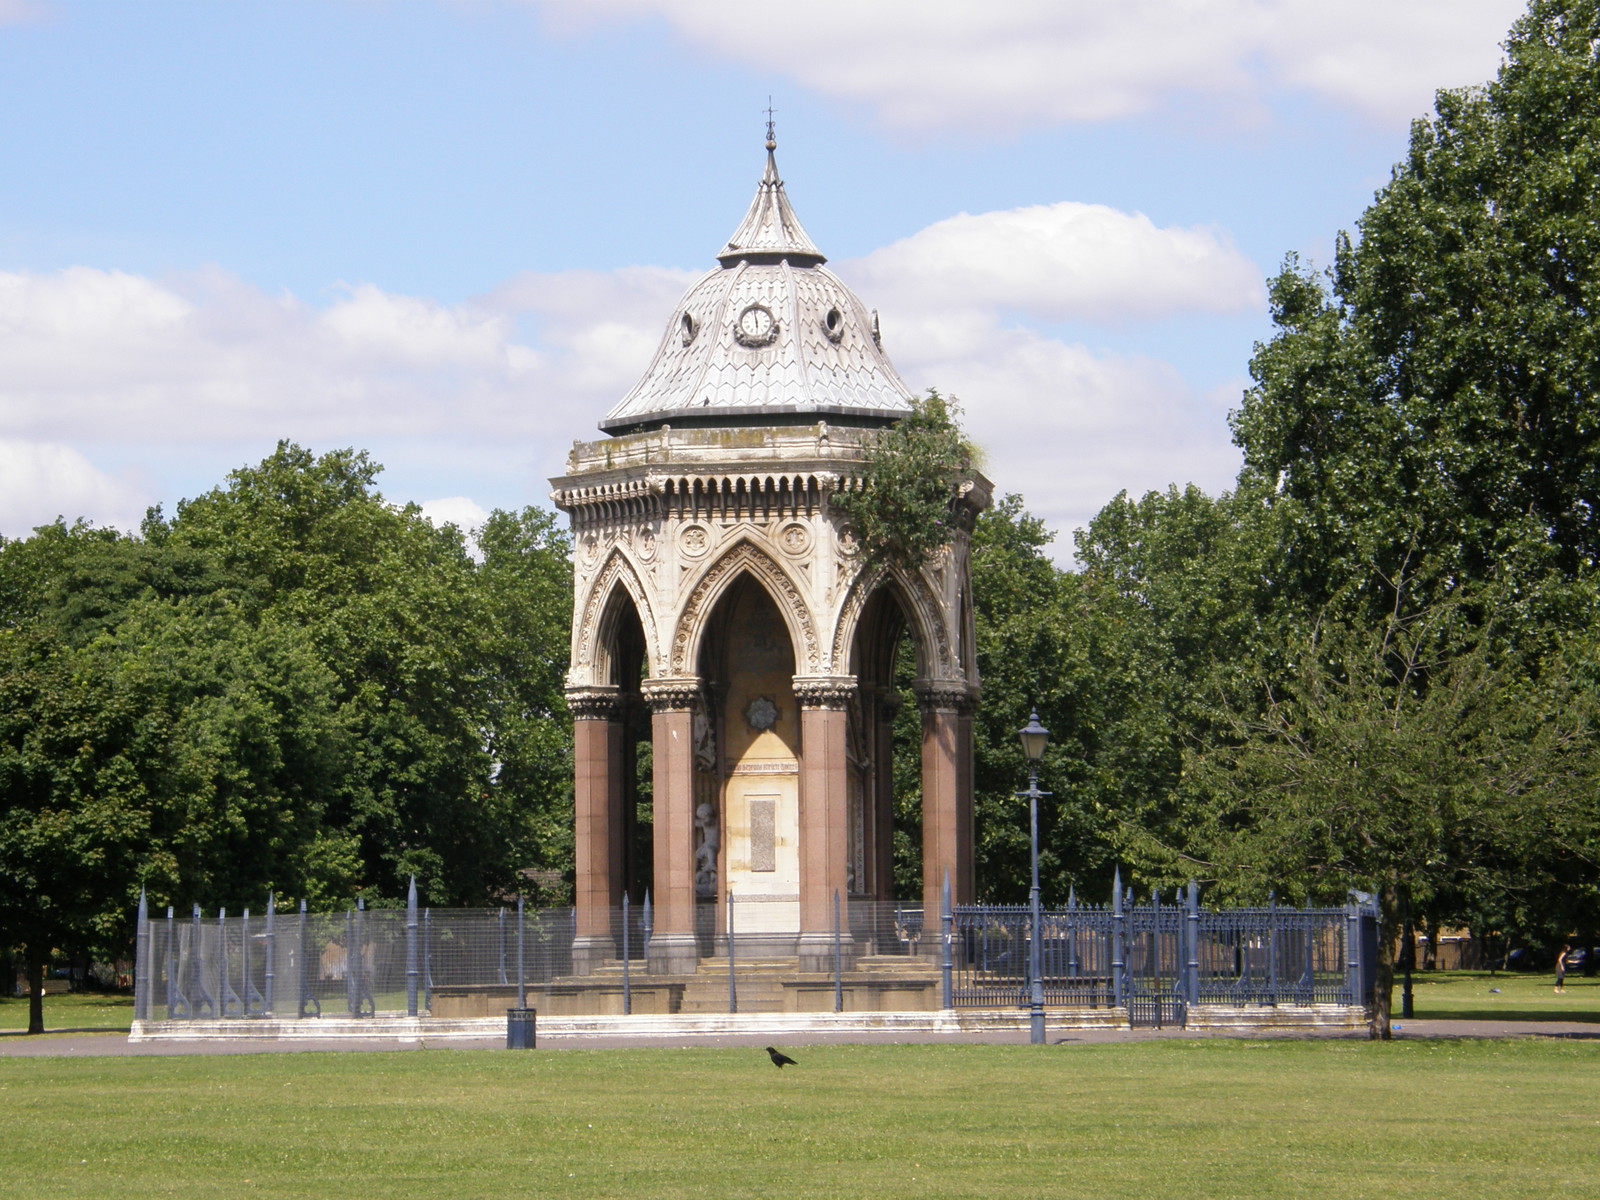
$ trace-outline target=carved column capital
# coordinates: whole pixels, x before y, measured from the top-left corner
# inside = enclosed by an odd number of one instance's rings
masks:
[[[697,676],[685,676],[653,679],[642,681],[641,689],[644,699],[653,713],[693,710],[701,698],[701,679]]]
[[[886,685],[876,685],[871,690],[871,694],[877,705],[878,709],[885,717],[892,719],[899,711],[903,705],[903,698],[901,692],[896,688]]]
[[[852,675],[838,676],[794,676],[792,689],[801,708],[843,710],[857,693],[857,678]]]
[[[574,720],[614,720],[620,718],[623,708],[623,699],[618,689],[613,686],[603,687],[583,686],[567,688],[565,694],[567,706]]]
[[[976,712],[979,699],[979,690],[960,680],[916,680],[912,686],[922,713],[949,712],[969,716]]]

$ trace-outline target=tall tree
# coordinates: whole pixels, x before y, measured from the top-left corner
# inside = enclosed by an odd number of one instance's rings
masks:
[[[408,875],[415,875],[431,901],[460,903],[510,883],[503,853],[511,820],[489,785],[482,689],[484,628],[474,584],[474,567],[457,530],[433,528],[416,507],[387,504],[374,485],[379,467],[362,454],[344,450],[320,456],[283,442],[266,461],[231,473],[227,485],[182,504],[164,535],[169,544],[209,553],[231,580],[246,610],[302,627],[335,677],[338,704],[354,735],[340,795],[329,808],[329,823],[353,838],[364,886],[381,895],[398,895]]]
[[[1504,578],[1525,590],[1548,572],[1567,579],[1592,568],[1600,554],[1600,439],[1600,62],[1600,9],[1595,0],[1536,0],[1511,30],[1500,75],[1485,87],[1439,92],[1436,115],[1413,124],[1409,153],[1360,220],[1358,239],[1340,236],[1330,288],[1291,257],[1270,289],[1277,334],[1252,360],[1253,386],[1233,420],[1248,470],[1287,511],[1293,581],[1315,609],[1340,595],[1362,593],[1369,618],[1383,610],[1382,575],[1394,579],[1407,562],[1436,600],[1465,579]]]
[[[433,902],[480,902],[515,886],[519,868],[560,866],[570,853],[570,768],[563,694],[571,590],[566,541],[547,513],[493,514],[482,533],[483,564],[469,558],[459,530],[434,528],[415,507],[389,506],[375,488],[376,464],[349,450],[319,457],[285,442],[263,463],[234,472],[227,484],[183,505],[170,521],[152,511],[139,538],[61,522],[0,546],[0,945],[22,948],[35,974],[54,950],[121,953],[141,886],[155,902],[248,903],[270,890],[327,904],[363,889],[372,899],[398,898],[413,872]]]
[[[1290,258],[1270,289],[1277,334],[1252,358],[1253,385],[1232,422],[1245,458],[1240,491],[1254,489],[1275,514],[1280,594],[1299,626],[1277,671],[1260,663],[1256,707],[1236,693],[1227,699],[1239,723],[1196,745],[1186,786],[1215,791],[1216,813],[1263,864],[1279,861],[1284,888],[1323,886],[1339,873],[1380,886],[1402,875],[1438,917],[1561,932],[1587,912],[1594,888],[1582,878],[1596,802],[1593,792],[1556,807],[1544,802],[1563,770],[1581,777],[1598,735],[1576,716],[1594,697],[1595,569],[1600,543],[1600,135],[1600,5],[1594,0],[1535,0],[1510,32],[1499,76],[1487,86],[1439,93],[1433,117],[1413,123],[1409,152],[1338,250],[1326,281]],[[1258,802],[1235,808],[1236,779],[1269,770],[1288,781],[1293,763],[1310,764],[1298,789],[1266,787],[1277,812]],[[1417,660],[1429,670],[1395,669],[1402,631],[1436,620],[1437,641]],[[1373,845],[1333,847],[1304,824],[1320,804],[1329,837],[1365,836]],[[1564,732],[1558,755],[1529,714]],[[1492,744],[1496,729],[1520,731],[1516,743]],[[1509,786],[1518,770],[1549,785]],[[1301,852],[1314,845],[1327,849],[1316,869]],[[1433,811],[1448,799],[1467,821]],[[1356,654],[1353,644],[1390,649]]]
[[[16,542],[0,550],[0,574],[16,588],[43,561],[31,611],[13,607],[0,631],[0,941],[21,948],[35,983],[53,950],[121,954],[135,898],[143,885],[159,898],[223,888],[229,896],[292,881],[306,894],[327,875],[305,852],[319,842],[326,796],[346,746],[331,695],[332,680],[298,627],[246,621],[225,595],[161,596],[148,582],[161,550],[106,532],[52,527],[40,532],[37,546]],[[112,579],[110,588],[89,587],[92,579]],[[48,586],[50,578],[83,589]]]
[[[491,759],[491,784],[514,819],[514,865],[570,875],[573,866],[572,727],[563,692],[568,664],[573,585],[570,564],[570,538],[550,512],[529,507],[518,513],[495,511],[477,535],[483,558],[478,571],[478,588],[485,611],[486,750]]]
[[[1497,657],[1491,631],[1459,618],[1459,604],[1408,612],[1403,594],[1375,634],[1347,626],[1320,626],[1300,644],[1287,680],[1261,680],[1258,706],[1237,711],[1223,737],[1189,750],[1184,768],[1214,800],[1209,823],[1190,830],[1191,864],[1214,875],[1226,893],[1260,901],[1271,890],[1292,900],[1342,903],[1349,887],[1376,894],[1387,930],[1396,930],[1403,901],[1452,919],[1474,904],[1507,910],[1529,894],[1550,902],[1549,873],[1562,860],[1581,867],[1562,902],[1570,918],[1595,901],[1594,873],[1600,869],[1600,828],[1594,799],[1600,780],[1595,696],[1557,672],[1537,680]],[[1380,938],[1376,1033],[1388,1038],[1393,939]]]

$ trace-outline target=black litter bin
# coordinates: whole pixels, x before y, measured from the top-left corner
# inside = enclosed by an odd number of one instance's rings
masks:
[[[534,1049],[536,1045],[536,1008],[509,1008],[507,1012],[507,1026],[506,1049]]]

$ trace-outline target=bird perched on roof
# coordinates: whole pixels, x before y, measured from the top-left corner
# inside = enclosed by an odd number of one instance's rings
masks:
[[[781,1070],[786,1065],[798,1065],[796,1061],[782,1053],[774,1047],[768,1046],[766,1050],[773,1064]]]

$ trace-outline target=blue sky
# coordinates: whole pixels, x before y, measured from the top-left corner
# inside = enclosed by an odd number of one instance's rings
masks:
[[[1263,281],[1291,250],[1325,264],[1336,230],[1352,228],[1439,88],[1489,79],[1520,3],[1509,0],[987,0],[815,0],[803,6],[718,0],[0,0],[0,534],[16,536],[58,515],[129,527],[152,502],[171,508],[288,437],[317,449],[362,446],[385,464],[384,493],[468,524],[490,508],[545,502],[546,479],[643,370],[675,301],[739,222],[759,176],[766,98],[777,108],[780,167],[798,214],[835,269],[882,317],[886,347],[909,383],[959,394],[994,480],[1059,529],[1058,555],[1070,554],[1070,533],[1114,494],[1192,481],[1216,492],[1237,469],[1225,422],[1246,383],[1251,343],[1269,335]]]

